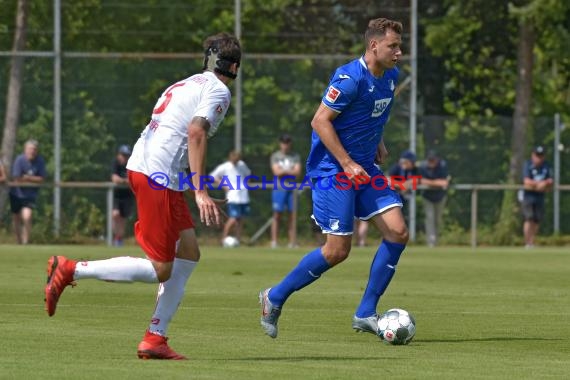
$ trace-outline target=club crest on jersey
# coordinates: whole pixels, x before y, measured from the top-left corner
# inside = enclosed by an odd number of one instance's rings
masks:
[[[371,117],[378,117],[382,115],[383,113],[387,108],[391,101],[391,98],[383,98],[385,99],[376,100],[374,104],[374,108]]]
[[[222,106],[220,105],[218,105],[216,109],[216,112],[219,114],[221,114],[223,110]]]
[[[335,102],[341,93],[339,90],[332,86],[330,86],[325,98],[330,102],[333,103]]]
[[[340,225],[340,221],[337,219],[330,219],[329,222],[329,226],[332,231],[335,231],[339,229]]]

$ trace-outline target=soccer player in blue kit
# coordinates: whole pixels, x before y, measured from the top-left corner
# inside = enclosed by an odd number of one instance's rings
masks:
[[[378,317],[376,310],[380,297],[388,286],[395,272],[395,268],[408,240],[408,231],[401,209],[402,203],[398,194],[385,184],[385,178],[375,162],[382,163],[387,153],[382,136],[394,98],[394,93],[399,71],[396,66],[401,54],[402,23],[378,17],[370,21],[365,34],[366,51],[363,56],[338,68],[334,74],[311,123],[313,129],[311,150],[307,162],[307,175],[313,179],[313,218],[326,236],[325,244],[304,256],[295,268],[278,284],[259,293],[262,311],[261,325],[265,333],[275,339],[278,333],[278,320],[283,306],[290,295],[317,280],[322,274],[348,257],[351,247],[354,218],[370,221],[381,233],[384,239],[378,249],[371,265],[369,279],[364,294],[352,320],[353,330],[376,334]]]

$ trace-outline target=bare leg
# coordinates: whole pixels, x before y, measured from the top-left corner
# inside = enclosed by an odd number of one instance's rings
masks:
[[[236,218],[229,218],[225,224],[224,226],[222,239],[223,239],[230,235],[232,230],[236,224]]]
[[[22,224],[21,235],[21,244],[28,244],[29,242],[29,238],[31,234],[32,222],[32,209],[27,207],[23,207],[21,211]]]
[[[236,238],[241,241],[242,232],[243,230],[244,219],[245,218],[241,217],[237,219],[236,228]]]
[[[120,211],[118,209],[114,209],[112,214],[113,226],[112,230],[114,239],[121,240],[123,239],[126,225],[126,220],[120,215]]]
[[[271,243],[273,247],[277,246],[279,225],[281,213],[274,211],[273,215],[273,219],[271,227]]]
[[[533,229],[534,231],[533,224],[535,223],[529,220],[525,220],[523,227],[523,230],[525,242],[526,245],[531,245],[533,244],[534,236]]]
[[[368,222],[360,220],[358,226],[358,244],[361,248],[362,247],[366,246],[366,242],[368,230]]]

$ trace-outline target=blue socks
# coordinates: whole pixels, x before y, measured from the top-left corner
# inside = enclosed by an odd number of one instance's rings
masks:
[[[381,296],[385,291],[389,284],[395,272],[395,268],[397,264],[401,254],[405,248],[404,244],[395,243],[383,240],[372,262],[370,271],[369,280],[360,304],[355,314],[358,318],[364,318],[369,317],[375,314],[377,305]]]
[[[277,307],[281,307],[293,292],[301,289],[310,284],[319,278],[321,274],[330,269],[330,266],[325,259],[321,251],[321,247],[304,256],[296,267],[277,285],[271,288],[268,295],[270,302]]]

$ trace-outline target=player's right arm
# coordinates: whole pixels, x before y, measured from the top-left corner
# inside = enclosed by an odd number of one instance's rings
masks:
[[[352,179],[356,176],[368,176],[368,173],[358,164],[351,158],[340,141],[332,122],[337,117],[339,113],[323,103],[321,103],[315,114],[311,123],[312,128],[318,135],[320,139],[331,154],[332,154],[342,167],[348,178]]]
[[[341,113],[347,109],[350,105],[358,96],[358,79],[353,75],[340,69],[335,72],[323,97],[321,103],[314,116],[311,125],[314,131],[318,134],[320,139],[328,150],[340,164],[349,179],[353,179],[356,176],[368,176],[365,170],[352,159],[342,144],[340,140],[333,124],[333,120]]]

